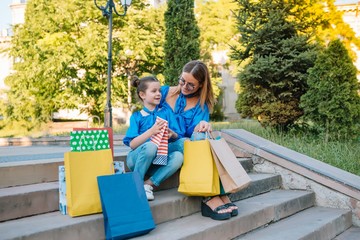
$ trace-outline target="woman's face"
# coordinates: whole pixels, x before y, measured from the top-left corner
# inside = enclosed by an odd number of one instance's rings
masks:
[[[183,72],[179,79],[179,84],[181,88],[181,93],[184,95],[188,95],[196,92],[201,88],[201,84],[199,84],[198,80],[194,78],[192,74],[185,72]]]

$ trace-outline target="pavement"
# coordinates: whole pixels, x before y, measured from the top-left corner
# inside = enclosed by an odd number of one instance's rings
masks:
[[[56,138],[47,138],[37,139],[33,141],[29,138],[9,139],[11,138],[6,139],[2,138],[0,141],[2,143],[0,147],[0,163],[17,162],[23,161],[38,160],[63,159],[64,153],[70,151],[70,149],[67,138],[62,139],[60,142],[58,137]],[[130,148],[122,144],[121,136],[114,136],[114,156],[123,155],[129,151],[130,151]]]

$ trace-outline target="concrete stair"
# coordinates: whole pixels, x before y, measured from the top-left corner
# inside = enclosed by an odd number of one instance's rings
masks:
[[[309,191],[281,189],[281,176],[276,174],[256,173],[252,171],[252,160],[245,158],[239,158],[239,160],[251,177],[252,181],[248,188],[231,195],[231,199],[239,206],[239,215],[225,221],[216,221],[201,216],[200,209],[201,197],[187,197],[177,192],[178,180],[178,174],[165,181],[155,194],[155,200],[149,203],[157,226],[152,232],[135,239],[200,239],[204,240],[235,239],[316,239],[320,240],[324,239],[360,239],[359,228],[352,227],[351,212],[347,210],[319,207],[315,206],[315,194]],[[62,159],[37,160],[0,164],[0,239],[29,239],[44,240],[55,239],[78,240],[104,239],[103,214],[97,214],[73,218],[59,213],[58,208],[58,196],[57,167],[63,164]],[[115,161],[123,161],[127,154],[122,154],[115,157]]]

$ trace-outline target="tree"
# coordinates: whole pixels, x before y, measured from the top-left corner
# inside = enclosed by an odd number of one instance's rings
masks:
[[[233,48],[232,58],[246,64],[243,71],[239,73],[239,80],[241,89],[236,106],[239,113],[244,117],[253,117],[258,119],[263,126],[269,126],[286,129],[293,124],[303,115],[303,110],[299,107],[300,97],[307,91],[307,69],[313,66],[317,51],[315,45],[310,44],[310,33],[315,31],[318,25],[322,24],[322,18],[298,12],[299,6],[303,6],[306,1],[265,0],[261,1],[238,0],[239,6],[237,13],[238,30],[241,35],[239,41],[241,48]],[[307,20],[304,16],[311,16],[312,21]]]
[[[309,76],[308,80],[309,90],[301,98],[301,107],[303,107],[305,112],[304,119],[310,120],[319,129],[323,130],[326,142],[330,139],[343,139],[356,137],[360,131],[360,98],[359,94],[360,86],[356,76],[357,70],[352,61],[343,43],[339,40],[332,40],[329,44],[326,50],[319,55],[315,63],[315,66],[309,69]]]
[[[233,39],[237,32],[236,31],[235,17],[233,13],[238,5],[232,0],[207,0],[209,1],[196,0],[196,5],[195,12],[197,17],[196,17],[200,31],[201,53],[201,59],[212,64],[212,53],[215,51],[227,51],[231,48],[229,46],[236,43]]]
[[[107,20],[95,6],[92,1],[70,1],[38,0],[28,2],[25,15],[25,23],[15,27],[9,53],[16,61],[14,65],[14,73],[7,78],[6,82],[10,89],[7,93],[8,98],[4,103],[3,111],[6,121],[32,121],[33,125],[50,120],[52,113],[60,109],[78,109],[90,115],[96,115],[102,118],[106,95],[107,69],[108,25]],[[156,17],[142,1],[134,1],[126,17],[113,17],[113,67],[112,72],[114,76],[113,86],[116,90],[114,100],[118,102],[125,101],[127,94],[127,78],[121,61],[125,57],[124,50],[136,48],[137,65],[133,70],[140,76],[143,72],[155,72],[160,71],[163,65],[162,56],[163,22],[162,17]],[[139,14],[138,10],[146,9],[146,14]],[[126,56],[124,61],[130,59]],[[125,21],[128,18],[132,20]],[[133,37],[133,41],[129,40]]]
[[[115,104],[122,106],[126,103],[131,110],[134,99],[133,100],[130,85],[130,80],[132,76],[137,75],[139,76],[149,74],[157,76],[161,81],[164,68],[164,52],[163,48],[165,31],[164,20],[165,5],[156,8],[147,6],[140,8],[130,8],[126,21],[126,25],[121,29],[115,32],[114,37],[122,45],[114,51],[114,86]]]
[[[91,114],[98,113],[96,106],[102,99],[101,95],[105,92],[106,84],[97,76],[106,74],[106,51],[102,51],[106,48],[106,22],[101,19],[101,15],[91,2],[85,1],[80,2],[66,1],[41,0],[37,1],[29,1],[26,8],[24,24],[15,27],[9,54],[16,60],[13,73],[5,80],[10,89],[7,93],[8,99],[6,105],[9,110],[5,116],[8,121],[32,121],[34,125],[50,120],[52,113],[62,108],[79,108],[86,109]],[[95,14],[100,16],[96,19]]]
[[[179,75],[184,65],[189,61],[199,59],[200,55],[200,43],[199,38],[200,34],[194,14],[194,0],[168,0],[168,7],[165,13],[165,36],[164,53],[165,51],[164,72],[165,82],[169,85],[177,85]]]

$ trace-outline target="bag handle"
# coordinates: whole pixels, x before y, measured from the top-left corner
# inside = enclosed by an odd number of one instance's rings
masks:
[[[192,134],[191,139],[193,141],[203,140],[208,139],[215,140],[216,138],[215,139],[210,131],[205,131],[207,132],[193,132],[193,136]],[[205,137],[202,136],[205,135]]]
[[[89,117],[87,121],[87,128],[89,128],[89,124],[90,120],[96,118],[98,122],[99,126],[100,124],[100,117],[96,115],[93,115]]]
[[[97,134],[97,139],[95,140],[93,136],[91,136],[93,140],[93,146],[92,146],[94,151],[96,151],[96,146],[98,142],[100,137],[100,133]],[[82,134],[82,135],[79,141],[80,149],[81,152],[82,150],[82,142],[83,142],[82,140],[86,138],[85,134]],[[85,146],[88,146],[86,143]]]
[[[218,134],[215,138],[214,135],[212,133],[214,132],[209,133],[211,137],[211,139],[216,140],[222,139],[221,138],[221,133],[222,132],[218,131],[217,130]]]

